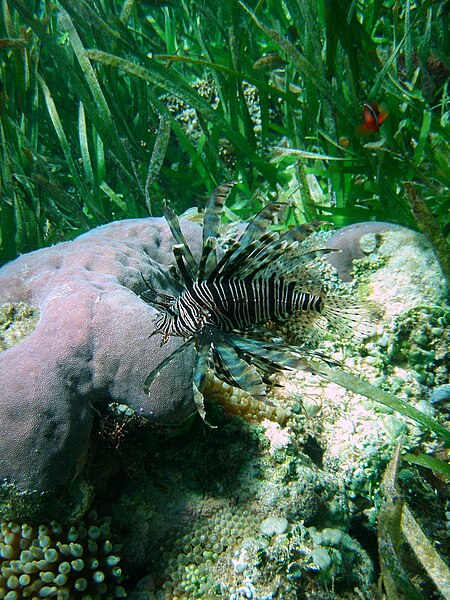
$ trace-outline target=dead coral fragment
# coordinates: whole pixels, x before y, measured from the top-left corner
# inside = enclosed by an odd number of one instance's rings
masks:
[[[40,312],[38,308],[21,302],[13,303],[8,302],[0,306],[0,352],[5,350],[21,342],[33,332],[37,325],[40,316]]]

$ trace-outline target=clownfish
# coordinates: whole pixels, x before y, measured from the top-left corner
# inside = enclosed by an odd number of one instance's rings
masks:
[[[360,135],[369,135],[372,133],[379,131],[382,124],[388,116],[389,112],[375,103],[367,102],[363,104],[363,114],[364,122],[356,129]]]

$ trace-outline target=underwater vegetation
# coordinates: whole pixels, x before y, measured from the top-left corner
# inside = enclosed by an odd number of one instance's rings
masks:
[[[6,0],[1,5],[0,32],[0,159],[1,263],[20,254],[65,239],[112,220],[160,214],[163,198],[173,199],[177,213],[201,203],[221,181],[239,180],[242,196],[230,207],[246,220],[261,208],[261,199],[284,194],[292,204],[289,223],[323,219],[339,225],[374,219],[414,225],[404,183],[412,181],[446,239],[448,232],[449,143],[448,124],[448,12],[445,1],[429,2],[316,2],[309,0],[251,2],[192,0],[178,3],[66,0],[57,2]],[[378,106],[385,119],[367,136],[360,136],[358,129],[368,116],[366,107]]]
[[[417,522],[407,504],[402,497],[397,486],[397,479],[401,450],[401,443],[399,443],[394,456],[387,467],[383,480],[383,490],[386,500],[380,511],[378,521],[378,545],[381,569],[384,584],[388,597],[396,597],[400,595],[419,600],[425,597],[409,578],[403,565],[406,561],[401,548],[401,534],[404,536],[428,575],[444,598],[448,597],[450,593],[450,569],[429,541]]]

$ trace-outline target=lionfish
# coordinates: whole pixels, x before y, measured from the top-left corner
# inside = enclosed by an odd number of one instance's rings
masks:
[[[192,345],[196,351],[193,379],[194,402],[202,418],[206,421],[203,394],[207,371],[212,366],[217,377],[228,384],[242,389],[258,400],[265,400],[266,388],[274,374],[304,365],[306,356],[311,354],[327,359],[318,353],[290,342],[323,335],[329,324],[339,333],[358,335],[366,318],[366,309],[351,300],[311,291],[321,286],[320,275],[314,265],[318,256],[335,250],[313,249],[300,243],[305,236],[298,227],[281,234],[269,229],[283,203],[267,204],[249,223],[238,239],[231,239],[227,250],[220,251],[218,240],[222,214],[226,197],[236,182],[220,185],[207,200],[204,216],[202,253],[197,263],[182,233],[178,218],[172,210],[165,206],[164,213],[176,244],[172,247],[176,264],[175,273],[182,290],[178,297],[159,293],[148,286],[155,298],[146,300],[160,311],[155,320],[156,332],[162,335],[161,346],[172,336],[184,338],[184,343],[153,370],[146,380],[144,388],[147,394],[151,384],[160,371],[177,355]]]

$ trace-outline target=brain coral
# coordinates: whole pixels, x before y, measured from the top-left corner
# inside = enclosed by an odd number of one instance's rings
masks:
[[[93,405],[114,401],[129,404],[137,414],[153,421],[181,421],[192,409],[192,354],[184,353],[161,373],[147,396],[143,391],[145,379],[151,370],[181,343],[175,338],[161,348],[159,336],[151,337],[155,312],[139,295],[146,289],[142,277],[157,289],[167,289],[163,273],[173,261],[172,250],[173,240],[164,219],[148,218],[115,222],[95,229],[71,241],[24,255],[0,269],[0,303],[4,308],[3,329],[13,327],[14,314],[24,316],[24,306],[32,307],[35,329],[30,333],[24,325],[27,338],[10,336],[13,342],[0,347],[0,426],[0,478],[20,491],[46,491],[71,479],[86,450],[92,426]],[[200,250],[200,225],[185,221],[181,227],[194,250]]]
[[[125,597],[124,588],[119,585],[122,578],[119,557],[115,555],[115,549],[109,538],[110,531],[109,522],[105,522],[99,525],[72,527],[67,530],[57,523],[52,521],[51,526],[41,525],[36,529],[27,524],[1,523],[0,534],[0,597],[9,600],[17,600],[24,597],[37,598],[49,597],[64,600],[71,598],[90,599],[103,597],[116,598]]]

